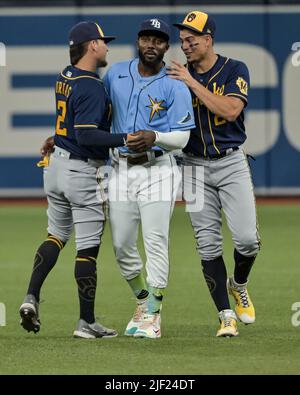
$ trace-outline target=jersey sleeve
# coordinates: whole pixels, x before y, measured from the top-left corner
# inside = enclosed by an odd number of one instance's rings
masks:
[[[195,127],[194,116],[192,104],[192,98],[188,88],[187,88],[185,84],[180,81],[176,81],[170,93],[169,98],[170,103],[167,111],[170,128],[171,131],[182,130],[182,131],[189,130]]]
[[[228,79],[225,85],[224,94],[226,96],[230,96],[240,98],[244,102],[246,107],[248,100],[248,93],[250,84],[250,80],[249,73],[247,66],[242,62],[238,62],[232,69]]]
[[[100,82],[96,81],[81,81],[76,90],[76,97],[74,103],[74,128],[97,128],[101,122],[102,118],[106,111],[106,104],[107,104],[105,88]]]

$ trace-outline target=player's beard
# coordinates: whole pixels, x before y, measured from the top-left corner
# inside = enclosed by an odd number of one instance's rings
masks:
[[[97,68],[101,68],[106,67],[108,63],[107,62],[105,59],[101,59],[103,60],[98,60],[97,64]]]
[[[156,57],[153,60],[149,61],[147,60],[141,51],[142,50],[138,50],[139,57],[142,63],[146,66],[150,67],[154,67],[160,64],[163,60],[164,54],[162,54],[158,53]]]

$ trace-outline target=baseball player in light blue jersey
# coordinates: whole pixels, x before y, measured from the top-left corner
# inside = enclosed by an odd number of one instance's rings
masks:
[[[180,180],[179,172],[170,150],[182,148],[186,145],[190,134],[190,129],[195,127],[190,93],[184,83],[170,79],[167,75],[163,57],[168,48],[169,26],[160,19],[150,19],[142,23],[138,36],[137,46],[139,53],[139,58],[124,62],[114,64],[103,79],[112,101],[113,107],[112,133],[132,133],[131,138],[127,138],[127,146],[114,149],[113,156],[114,169],[109,181],[110,218],[115,254],[123,276],[128,282],[137,300],[137,306],[133,316],[126,328],[124,335],[138,337],[157,338],[161,337],[160,324],[160,314],[164,290],[167,286],[169,271],[168,247],[169,241],[169,225]],[[143,264],[137,248],[138,227],[141,221],[143,238],[147,261],[146,266],[147,278],[145,282],[142,272]]]

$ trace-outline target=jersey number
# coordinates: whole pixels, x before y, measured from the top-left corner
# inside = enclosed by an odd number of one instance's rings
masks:
[[[61,128],[61,123],[64,123],[66,114],[66,102],[61,100],[57,102],[57,108],[59,112],[61,109],[61,114],[57,116],[56,130],[56,134],[59,135],[66,136],[67,134],[67,129],[65,128]]]

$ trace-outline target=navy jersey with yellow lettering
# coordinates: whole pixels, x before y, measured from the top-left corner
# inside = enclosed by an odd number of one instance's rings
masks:
[[[102,82],[97,74],[79,69],[73,66],[67,66],[58,77],[56,84],[56,133],[54,139],[55,144],[76,156],[94,159],[107,159],[109,155],[109,148],[95,148],[83,147],[78,144],[76,137],[75,129],[101,129],[109,132],[110,128],[111,108],[111,102],[106,90]]]
[[[202,104],[198,97],[191,91],[193,100],[193,105],[196,128],[191,130],[191,135],[188,144],[182,151],[204,157],[216,157],[228,149],[237,147],[244,143],[246,139],[244,120],[244,110],[234,122],[230,122],[210,112],[206,106]],[[189,66],[189,70],[191,74],[196,80],[209,89],[213,93],[222,96],[231,96],[239,98],[243,101],[246,107],[247,101],[249,85],[249,73],[246,65],[242,62],[218,55],[218,58],[214,66],[207,72],[202,74],[198,73]]]

